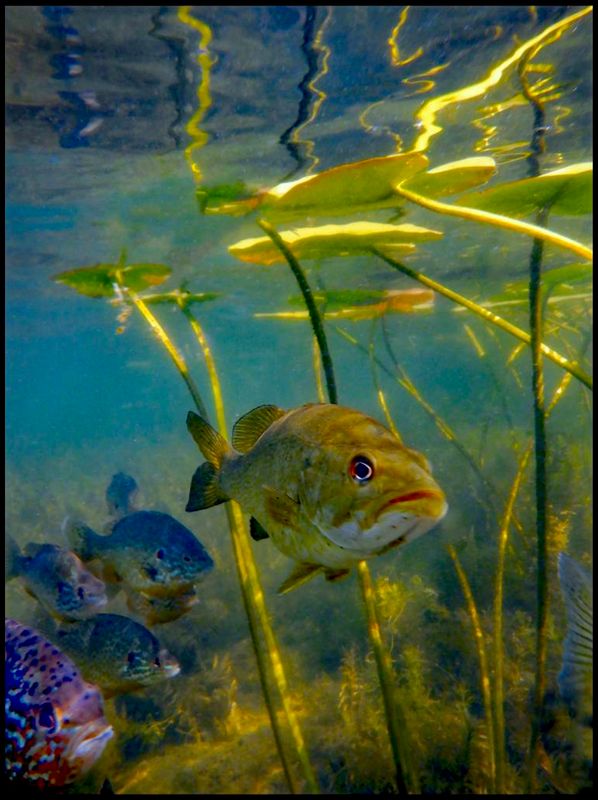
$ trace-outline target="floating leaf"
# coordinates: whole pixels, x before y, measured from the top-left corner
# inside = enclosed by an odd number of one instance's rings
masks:
[[[351,214],[359,211],[398,206],[404,203],[393,191],[393,185],[408,178],[426,168],[429,159],[419,153],[404,153],[343,164],[320,173],[308,176],[292,182],[281,183],[263,194],[261,211],[268,220],[277,221],[309,216]]]
[[[545,207],[549,206],[551,213],[563,215],[580,215],[590,213],[592,209],[592,162],[584,162],[560,169],[537,177],[520,180],[492,187],[483,191],[470,193],[461,197],[455,204],[514,217],[528,216]]]
[[[543,272],[542,275],[542,283],[544,288],[554,290],[558,285],[568,283],[577,283],[586,280],[591,280],[593,273],[593,269],[592,264],[586,262],[568,265]],[[528,288],[528,281],[517,281],[507,285],[506,291],[516,291],[523,290],[527,292]]]
[[[348,289],[350,290],[326,291],[318,291],[313,293],[316,302],[321,303],[325,303],[327,310],[333,310],[350,306],[363,305],[382,301],[387,295],[387,290],[378,290]],[[304,308],[305,304],[305,299],[300,295],[289,297],[288,302],[291,306]]]
[[[161,284],[169,277],[172,271],[168,266],[161,264],[134,264],[124,267],[119,264],[98,264],[90,267],[84,267],[66,271],[53,276],[52,280],[66,285],[87,296],[94,297],[112,297],[114,293],[114,285],[117,280],[117,273],[120,274],[122,283],[133,291],[137,291]]]
[[[256,207],[262,200],[256,195],[251,195],[245,183],[240,181],[230,184],[225,184],[209,187],[202,187],[195,192],[201,212],[205,214],[221,214],[240,215],[248,213]]]
[[[208,302],[216,299],[221,296],[220,293],[198,293],[184,292],[179,289],[176,289],[170,292],[157,294],[144,295],[140,298],[147,304],[163,304],[172,303],[179,304],[180,301],[185,305],[190,305],[196,303]]]
[[[366,252],[373,246],[395,255],[407,255],[415,249],[414,242],[438,239],[444,236],[441,232],[409,224],[395,225],[367,222],[355,222],[342,225],[326,225],[317,227],[301,228],[278,232],[282,239],[297,258],[318,258],[355,255]],[[268,265],[286,260],[283,255],[268,236],[242,240],[229,247],[229,252],[243,261]]]
[[[458,193],[482,184],[488,181],[496,172],[496,163],[491,157],[472,157],[438,166],[428,171],[419,173],[402,184],[409,190],[430,198],[439,197]]]
[[[324,292],[316,294],[316,300],[326,301],[330,296],[334,301],[326,305],[323,315],[325,319],[344,319],[353,321],[378,318],[388,313],[411,313],[431,310],[436,295],[431,289],[414,288],[405,290],[388,290],[377,293],[382,298],[377,302],[343,307],[340,301],[342,294],[351,295],[353,292]],[[292,320],[305,320],[309,318],[308,310],[301,311],[264,313],[258,313],[253,316],[260,318],[272,318]]]

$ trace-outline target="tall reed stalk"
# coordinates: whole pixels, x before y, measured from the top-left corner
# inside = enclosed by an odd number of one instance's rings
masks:
[[[319,789],[297,719],[290,704],[289,691],[280,654],[265,604],[263,592],[247,534],[244,518],[237,503],[231,501],[225,505],[242,597],[258,668],[258,673],[277,749],[291,793],[299,793],[301,789],[294,776],[292,764],[293,756],[301,766],[305,783],[310,793],[319,793]],[[170,356],[189,389],[198,411],[204,418],[208,419],[207,411],[199,392],[189,373],[185,360],[177,350],[164,329],[140,297],[134,292],[126,288],[119,279],[120,289],[142,315]],[[218,427],[222,436],[226,438],[227,431],[221,389],[214,359],[200,324],[190,311],[183,297],[177,298],[177,304],[188,321],[199,343],[209,375]],[[288,747],[278,715],[275,688],[278,693],[290,734],[293,747]]]
[[[451,300],[468,309],[480,317],[510,334],[526,344],[531,344],[531,335],[504,319],[466,297],[457,293],[425,275],[387,256],[381,251],[373,247],[369,249],[390,266]],[[555,363],[573,375],[591,390],[593,385],[592,378],[577,365],[546,345],[540,342],[541,352]]]
[[[389,738],[394,762],[397,790],[405,795],[409,790],[417,792],[417,780],[413,772],[409,777],[405,759],[408,748],[403,740],[406,736],[406,727],[396,693],[391,656],[381,637],[380,628],[377,616],[375,594],[368,565],[364,560],[357,564],[360,588],[365,609],[370,641],[374,654],[382,696]],[[308,310],[314,334],[320,349],[326,380],[327,393],[330,403],[337,403],[337,391],[333,367],[322,320],[306,277],[298,261],[277,232],[269,223],[262,219],[257,222],[284,256],[296,279]]]

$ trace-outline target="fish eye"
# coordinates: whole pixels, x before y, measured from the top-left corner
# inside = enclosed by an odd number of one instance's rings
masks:
[[[184,556],[183,559],[186,562],[190,562],[191,560],[192,559],[188,556]]]
[[[371,461],[366,456],[360,455],[356,455],[351,461],[349,468],[349,475],[359,484],[367,483],[374,475],[374,467]]]
[[[127,660],[129,665],[132,666],[136,663],[137,659],[137,655],[134,651],[130,651],[127,656]]]
[[[154,662],[155,666],[160,667],[161,665],[159,657],[157,656],[154,660]]]
[[[80,599],[84,599],[85,593],[83,587],[78,587],[77,592],[77,594]]]
[[[155,555],[157,559],[163,559],[165,555],[164,550],[162,549],[158,549]]]

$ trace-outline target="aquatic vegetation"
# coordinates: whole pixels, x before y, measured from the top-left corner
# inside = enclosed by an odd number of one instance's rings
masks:
[[[224,386],[235,414],[242,413],[246,386],[258,384],[258,400],[294,408],[317,396],[321,404],[343,401],[385,421],[395,440],[407,439],[431,457],[452,511],[440,529],[395,554],[359,566],[342,584],[319,580],[280,599],[275,596],[286,558],[266,541],[269,525],[244,520],[240,506],[226,502],[229,536],[224,536],[222,509],[205,509],[188,523],[213,560],[218,580],[204,593],[185,587],[175,596],[143,594],[127,585],[109,608],[160,625],[159,638],[181,665],[178,677],[108,703],[116,744],[105,764],[117,792],[354,792],[469,793],[573,792],[589,784],[591,732],[567,715],[557,689],[567,608],[557,583],[557,554],[568,551],[588,564],[585,541],[590,520],[589,446],[584,437],[592,384],[585,352],[589,338],[591,251],[587,244],[591,167],[575,146],[542,162],[550,171],[521,177],[526,155],[540,156],[546,129],[540,107],[565,91],[552,66],[532,62],[544,47],[560,40],[589,10],[577,11],[542,29],[535,6],[522,26],[484,31],[500,60],[468,86],[455,90],[448,62],[397,77],[403,91],[426,92],[445,68],[450,91],[413,106],[416,139],[409,151],[397,131],[408,96],[381,89],[358,117],[373,157],[354,155],[342,137],[347,119],[323,119],[322,136],[334,142],[319,173],[314,141],[300,142],[299,135],[332,97],[334,55],[321,36],[334,30],[335,9],[316,27],[316,11],[281,7],[280,14],[303,16],[303,54],[308,64],[297,119],[279,141],[307,173],[295,181],[274,161],[259,172],[274,188],[253,189],[235,176],[233,163],[208,185],[198,156],[208,142],[205,168],[229,158],[216,106],[224,95],[215,65],[234,58],[214,27],[183,6],[151,33],[179,47],[172,96],[181,108],[191,95],[196,102],[184,126],[189,139],[181,146],[184,113],[172,127],[191,172],[206,235],[196,250],[196,229],[185,220],[184,244],[165,238],[162,255],[188,278],[175,289],[161,288],[171,268],[151,262],[155,239],[144,242],[148,264],[104,263],[60,273],[54,280],[88,297],[103,298],[118,308],[118,334],[130,329],[135,311],[171,358],[204,421],[213,410],[222,445],[228,430],[215,359],[195,310],[224,294],[191,290],[190,269],[229,293],[226,252],[249,264],[226,302],[206,306],[210,334],[227,329],[232,314],[242,327],[233,348],[222,334],[227,367]],[[9,463],[7,525],[24,541],[61,541],[58,526],[67,511],[97,530],[111,531],[124,512],[137,512],[128,496],[108,498],[108,519],[96,476],[133,472],[156,514],[181,515],[196,459],[176,435],[156,440],[140,431],[132,446],[115,441],[109,453],[86,443],[75,453],[58,453],[45,479]],[[406,67],[422,55],[405,31],[406,8],[387,42],[393,69]],[[178,214],[161,198],[134,209],[136,232],[145,237],[150,216]],[[481,97],[485,107],[472,111],[476,152],[489,154],[437,164],[468,149],[466,102]],[[261,433],[243,416],[235,427],[231,445],[248,451]],[[11,581],[6,597],[21,619],[34,619],[34,606]],[[287,262],[303,294],[285,305],[287,273],[260,267]],[[508,144],[493,140],[490,116],[511,111]],[[225,500],[212,481],[195,482],[197,506]],[[206,403],[191,355],[198,344],[212,394]],[[300,321],[280,335],[284,358],[274,354],[278,322],[255,323],[253,317]],[[271,351],[278,384],[254,369],[256,361]],[[398,152],[380,156],[373,135],[392,136]],[[550,214],[568,216],[566,237],[553,230]],[[440,114],[456,126],[456,139],[441,137]],[[256,7],[255,30],[267,30],[269,10]],[[533,370],[535,432],[531,439],[529,387]],[[552,107],[555,129],[568,109]],[[133,235],[124,220],[110,235]],[[266,236],[252,236],[250,213]],[[429,211],[443,223],[424,228]],[[292,401],[265,396],[275,387]],[[192,85],[188,63],[200,68]],[[538,587],[539,613],[534,609],[533,586]]]

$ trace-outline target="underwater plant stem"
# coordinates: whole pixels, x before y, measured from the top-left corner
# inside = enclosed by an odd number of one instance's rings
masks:
[[[313,340],[313,366],[317,392],[318,400],[319,403],[325,403],[326,401],[321,373],[321,358],[320,351],[316,337],[314,335]]]
[[[406,779],[406,754],[401,750],[402,732],[407,729],[404,720],[398,718],[402,715],[395,694],[394,684],[392,676],[393,670],[389,653],[383,642],[377,613],[374,589],[369,568],[364,560],[357,563],[357,570],[361,592],[366,611],[369,637],[373,650],[381,685],[385,714],[393,756],[395,766],[397,789],[400,794],[408,794]]]
[[[124,295],[127,296],[143,317],[169,354],[181,376],[185,382],[196,406],[203,417],[207,418],[207,412],[199,391],[189,372],[187,365],[184,359],[173,344],[165,330],[141,298],[119,281],[119,286]]]
[[[402,443],[402,438],[393,420],[387,405],[386,398],[382,389],[379,381],[375,357],[375,352],[374,333],[377,320],[375,320],[371,328],[371,335],[368,350],[371,369],[373,379],[376,390],[379,403],[381,407],[390,430],[400,443]]]
[[[370,250],[392,267],[397,270],[468,309],[480,317],[500,328],[528,345],[531,343],[531,335],[480,305],[446,287],[423,274],[412,269],[403,264],[392,259],[373,246]],[[551,348],[540,342],[540,349],[544,355],[562,368],[569,372],[591,390],[593,386],[592,378],[575,363],[570,361]]]
[[[480,682],[485,714],[490,758],[491,778],[492,785],[488,788],[491,794],[497,793],[499,789],[495,788],[496,778],[496,772],[493,712],[491,698],[491,688],[489,667],[483,633],[475,601],[466,575],[453,545],[448,545],[447,549],[453,561],[465,600],[472,625],[478,656],[480,671]]]
[[[496,770],[496,794],[505,794],[505,733],[504,710],[503,631],[503,615],[504,577],[506,550],[509,529],[512,519],[515,502],[520,488],[524,473],[532,452],[531,442],[519,462],[517,473],[507,500],[500,527],[498,539],[498,550],[493,613],[494,621],[494,638],[493,642],[494,674],[493,710],[495,758]]]
[[[310,793],[317,794],[319,789],[298,722],[288,700],[289,691],[279,649],[270,622],[259,577],[247,535],[245,521],[238,503],[231,501],[225,505],[244,605],[248,620],[252,642],[258,665],[258,673],[277,748],[290,789],[294,793],[298,793],[292,771],[276,709],[275,697],[268,676],[268,659],[270,663],[270,672],[277,688],[294,745],[297,758],[302,767],[305,780]],[[178,304],[191,326],[197,338],[204,357],[210,380],[219,431],[225,439],[227,428],[221,388],[214,358],[202,328],[183,300]],[[265,643],[265,651],[260,638],[260,629]]]
[[[400,754],[399,735],[399,726],[405,733],[406,725],[397,723],[397,714],[401,714],[394,689],[392,665],[389,652],[382,641],[376,610],[375,598],[369,568],[365,561],[359,561],[357,567],[361,591],[367,618],[370,640],[375,656],[379,680],[383,697],[389,737],[395,765],[398,789],[402,794],[407,792],[404,775],[405,754]],[[322,322],[308,282],[299,264],[274,228],[262,219],[258,223],[284,255],[297,280],[309,313],[314,334],[319,348],[326,379],[326,385],[329,403],[334,404],[338,403],[332,360],[329,352]]]
[[[326,380],[329,403],[337,403],[338,399],[332,359],[329,350],[323,324],[309,284],[299,263],[273,226],[263,219],[259,219],[258,224],[283,254],[289,265],[296,279],[308,310],[313,331],[319,346]]]
[[[541,226],[531,224],[509,217],[477,209],[449,204],[427,198],[405,188],[400,184],[394,188],[400,196],[429,210],[445,215],[454,216],[511,231],[521,233],[568,250],[588,260],[593,261],[593,250],[583,244]]]

